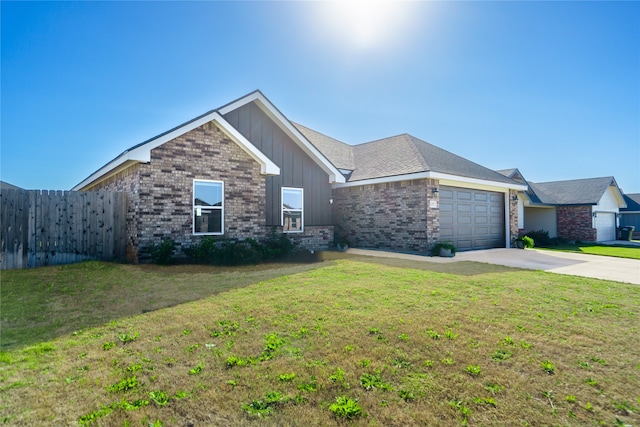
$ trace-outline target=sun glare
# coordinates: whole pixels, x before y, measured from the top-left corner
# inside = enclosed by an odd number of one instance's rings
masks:
[[[314,15],[314,20],[319,20],[315,23],[323,28],[323,32],[328,32],[335,42],[356,49],[363,50],[380,47],[397,41],[407,27],[410,16],[410,2],[399,1],[355,0],[319,2],[320,12]]]

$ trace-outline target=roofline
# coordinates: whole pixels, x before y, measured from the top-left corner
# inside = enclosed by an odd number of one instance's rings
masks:
[[[131,165],[122,168],[121,166],[127,162],[142,163],[149,163],[151,159],[151,151],[159,146],[207,123],[213,121],[248,154],[261,165],[261,174],[268,175],[280,175],[280,168],[259,150],[225,120],[218,111],[212,111],[180,126],[127,150],[71,189],[72,191],[80,190],[104,180]]]
[[[416,173],[406,174],[376,178],[347,182],[333,185],[332,188],[343,188],[394,182],[419,179],[424,179],[428,178],[441,180],[446,185],[464,184],[477,186],[497,188],[505,190],[511,189],[521,191],[525,191],[528,187],[524,185],[516,184],[512,184],[500,182],[460,176],[430,171]]]
[[[328,174],[330,183],[342,183],[346,182],[345,178],[333,164],[283,115],[266,97],[261,91],[257,90],[249,94],[218,109],[221,115],[226,114],[251,102],[255,102],[262,110],[266,114],[295,142],[308,155]]]

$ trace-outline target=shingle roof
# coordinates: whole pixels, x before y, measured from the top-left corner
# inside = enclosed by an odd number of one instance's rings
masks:
[[[562,181],[558,181],[539,183],[529,183],[529,185],[538,200],[531,200],[537,203],[559,205],[594,205],[598,203],[609,186],[617,186],[614,177],[605,177],[581,179]]]
[[[494,171],[407,134],[400,135],[354,146],[355,169],[349,180],[350,182],[354,181],[430,171],[465,177],[513,184],[514,181]]]
[[[640,193],[635,193],[631,194],[624,194],[624,199],[628,207],[620,209],[621,212],[627,211],[631,211],[636,212],[640,211]]]
[[[337,168],[341,169],[354,170],[355,168],[354,164],[353,147],[345,143],[299,124],[297,123],[291,122],[324,156],[328,158],[331,163]]]

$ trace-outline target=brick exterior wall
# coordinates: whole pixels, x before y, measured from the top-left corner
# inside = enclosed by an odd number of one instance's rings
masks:
[[[209,122],[152,150],[150,164],[138,164],[100,183],[95,189],[101,188],[129,193],[129,227],[130,260],[134,262],[145,260],[145,249],[167,237],[174,239],[180,246],[188,246],[201,237],[192,234],[192,199],[194,179],[219,180],[224,182],[224,237],[244,239],[250,237],[259,238],[265,235],[265,177],[260,174],[260,165],[214,124]]]
[[[303,233],[287,233],[287,235],[290,239],[295,244],[297,249],[308,250],[328,250],[333,246],[334,236],[334,226],[306,226],[305,224]],[[281,227],[277,228],[281,231]]]
[[[519,236],[520,230],[518,227],[518,208],[517,191],[513,190],[509,190],[509,196],[508,194],[509,204],[509,226],[510,236],[507,240],[512,244],[514,240]]]
[[[266,177],[260,174],[260,165],[211,121],[152,150],[150,164],[136,164],[91,188],[127,192],[129,200],[127,222],[127,258],[131,263],[148,260],[146,249],[168,237],[173,239],[178,245],[177,257],[183,255],[182,249],[198,241],[202,237],[193,235],[193,210],[192,203],[194,179],[224,181],[224,235],[220,237],[244,239],[251,237],[260,240],[270,232],[271,227],[266,227],[265,201],[266,193]],[[306,225],[304,233],[293,233],[287,234],[299,249],[316,250],[328,249],[333,241],[333,226],[314,227]]]
[[[558,227],[557,231],[558,237],[570,240],[583,241],[596,241],[597,237],[597,230],[592,227],[592,206],[557,206],[557,221]]]
[[[371,248],[422,253],[427,253],[439,238],[439,225],[437,204],[431,208],[431,200],[437,201],[437,194],[432,193],[431,188],[438,186],[435,180],[423,179],[370,185],[337,188],[333,190],[333,216],[336,227],[340,234],[347,238],[353,247]]]

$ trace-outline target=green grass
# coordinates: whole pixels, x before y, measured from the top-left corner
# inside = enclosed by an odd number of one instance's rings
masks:
[[[590,244],[576,244],[572,245],[567,244],[563,245],[541,248],[535,248],[537,249],[554,250],[568,252],[574,252],[588,254],[614,257],[636,259],[640,259],[640,246],[609,246]]]
[[[231,270],[182,266],[160,268],[93,263],[2,273],[2,333],[13,337],[8,350],[0,353],[0,420],[9,425],[268,425],[502,425],[598,425],[635,424],[640,410],[640,287],[626,284],[470,263],[436,264],[326,254],[324,262],[300,265],[282,264]],[[55,313],[59,321],[34,318],[31,310],[39,310],[43,318]],[[25,343],[12,330],[16,325],[25,333]],[[554,366],[552,375],[544,367]]]

